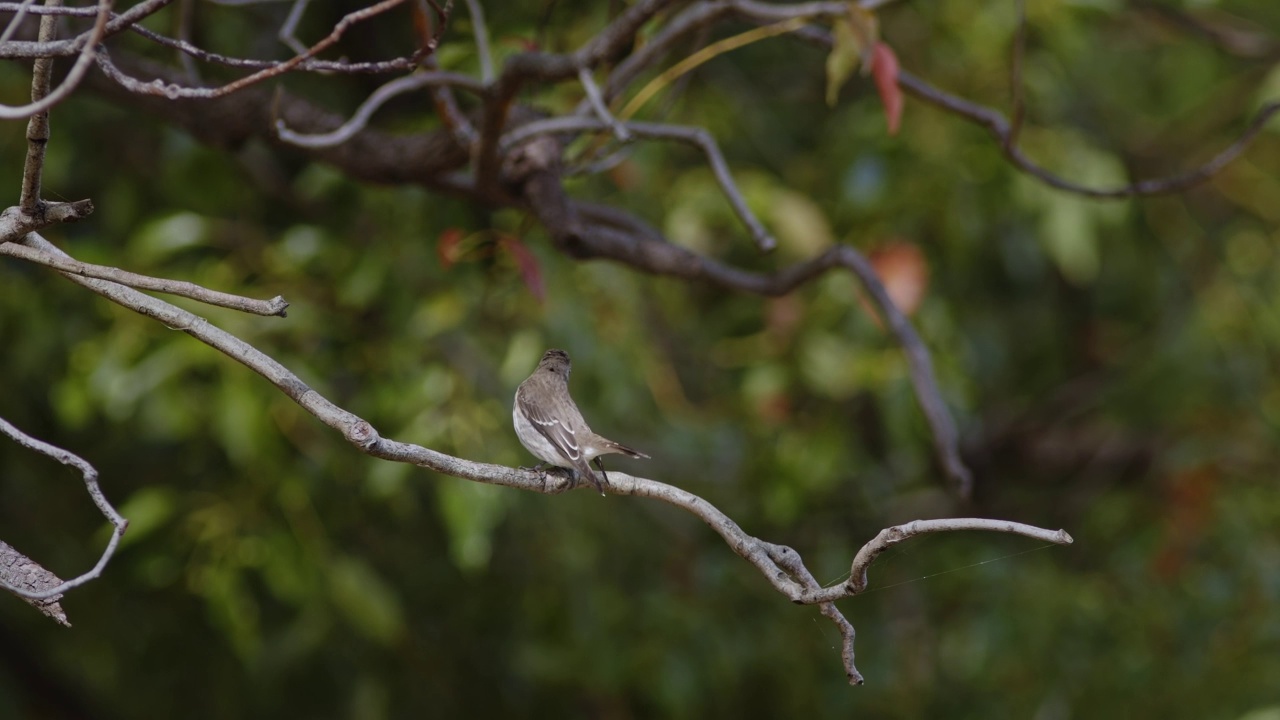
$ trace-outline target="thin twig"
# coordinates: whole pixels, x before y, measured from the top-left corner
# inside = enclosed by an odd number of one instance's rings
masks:
[[[898,81],[903,89],[920,99],[986,128],[1001,146],[1007,159],[1015,166],[1049,186],[1083,196],[1101,199],[1121,199],[1131,197],[1179,193],[1203,183],[1218,173],[1243,153],[1266,126],[1268,121],[1280,111],[1280,101],[1272,101],[1261,106],[1235,141],[1203,164],[1185,172],[1160,178],[1140,181],[1121,186],[1106,188],[1091,187],[1067,180],[1047,170],[1027,157],[1017,145],[1005,144],[1010,132],[1010,122],[998,111],[946,93],[908,72],[900,71]]]
[[[137,23],[173,2],[175,0],[145,0],[118,15],[107,10],[106,15],[109,19],[100,35],[97,26],[73,38],[45,43],[35,42],[11,41],[0,46],[0,58],[14,59],[21,58],[58,57],[82,54],[85,49],[132,27]],[[36,14],[77,14],[77,9],[71,8],[52,9],[32,8],[31,13]],[[85,15],[102,16],[102,6],[94,6],[86,13],[79,9]]]
[[[21,25],[27,14],[31,9],[34,0],[23,0],[23,2],[15,7],[4,7],[3,10],[15,13],[3,32],[0,36],[0,45],[6,44]],[[6,2],[6,6],[12,5]],[[92,11],[92,8],[85,8]]]
[[[618,142],[626,143],[631,140],[631,135],[624,124],[619,121],[609,110],[603,99],[599,88],[595,82],[590,70],[586,68],[580,68],[578,74],[579,80],[583,87],[590,105],[598,120],[605,124],[610,130]]]
[[[472,24],[475,43],[481,69],[481,80],[486,87],[494,81],[494,69],[492,56],[490,48],[488,28],[485,20],[483,8],[478,0],[466,0],[467,5]]]
[[[368,19],[404,3],[407,0],[384,0],[379,3],[345,15],[334,27],[330,34],[309,48],[303,53],[283,62],[273,64],[247,76],[217,87],[201,88],[184,87],[178,84],[157,79],[150,82],[142,82],[126,75],[110,61],[109,54],[103,49],[97,62],[106,75],[132,92],[165,97],[170,99],[189,98],[213,99],[222,97],[274,77],[293,71],[308,59],[336,43],[351,25]]]
[[[750,209],[732,177],[729,167],[712,135],[702,128],[632,121],[620,124],[631,134],[641,138],[671,140],[691,145],[702,151],[712,172],[734,211],[748,229],[759,249],[768,251],[776,247],[776,241]],[[600,119],[569,116],[529,122],[502,136],[501,145],[505,152],[537,136],[573,134],[609,130],[609,126]]]
[[[483,90],[473,78],[458,73],[426,71],[399,78],[383,85],[373,92],[359,107],[349,120],[341,126],[327,133],[317,134],[298,133],[288,128],[283,120],[277,120],[276,131],[281,140],[294,145],[311,148],[331,147],[345,142],[366,127],[373,114],[392,98],[424,87],[439,86],[459,87],[478,92]]]
[[[277,35],[279,40],[299,55],[304,55],[308,52],[305,44],[300,41],[296,34],[297,27],[309,3],[309,0],[295,0]]]
[[[94,58],[95,47],[103,37],[111,14],[110,9],[114,0],[99,0],[97,19],[88,40],[81,51],[71,70],[56,89],[51,92],[46,91],[40,98],[27,105],[15,107],[0,104],[0,119],[10,120],[27,118],[46,111],[67,97],[76,87],[83,78]],[[44,34],[45,19],[42,19],[41,34]]]
[[[604,29],[571,55],[531,52],[521,53],[508,58],[502,72],[489,87],[483,110],[479,136],[475,144],[475,163],[476,186],[482,194],[492,195],[496,189],[498,174],[502,164],[498,155],[500,136],[507,131],[507,120],[516,96],[526,83],[535,80],[545,83],[559,82],[574,76],[580,68],[593,68],[612,57],[632,41],[645,23],[675,0],[638,0]]]
[[[170,38],[137,23],[142,18],[136,14],[125,24],[121,15],[113,13],[109,22],[107,36],[111,36],[113,26],[116,32],[128,30],[162,46],[176,50],[189,58],[231,67],[254,70],[267,69],[277,66],[282,61],[232,57],[205,50],[194,45],[184,38]],[[293,72],[314,72],[328,74],[376,74],[413,70],[421,62],[414,57],[403,57],[384,61],[352,62],[341,60],[331,61],[309,58],[295,67]],[[0,58],[55,57],[72,53],[67,51],[72,41],[49,44],[29,43],[22,46],[0,44]],[[96,7],[59,7],[51,8],[37,6],[29,9],[30,14],[87,17],[96,16]],[[21,6],[15,3],[0,3],[0,12],[19,12]],[[159,0],[162,5],[173,0]],[[22,52],[13,52],[19,47],[24,48]],[[23,0],[28,4],[34,0]]]
[[[55,255],[17,243],[11,242],[0,244],[0,254],[18,258],[54,269],[66,274],[108,280],[139,289],[154,291],[184,297],[211,305],[232,309],[256,315],[285,317],[289,303],[280,296],[267,300],[260,300],[208,289],[194,283],[142,275],[107,266],[88,264],[64,255]]]
[[[70,466],[81,472],[88,493],[94,504],[113,526],[114,530],[103,553],[93,568],[83,574],[50,588],[34,590],[3,583],[4,589],[22,597],[37,600],[45,600],[62,594],[69,590],[82,585],[98,577],[113,555],[120,540],[128,526],[128,521],[119,515],[100,489],[97,470],[86,461],[71,452],[29,436],[1,418],[0,431],[27,449],[44,454],[65,465]]]
[[[193,32],[193,25],[195,18],[195,4],[197,0],[180,0],[176,10],[177,42],[188,44]],[[186,75],[188,82],[198,85],[201,81],[201,75],[193,57],[179,49],[176,56]]]

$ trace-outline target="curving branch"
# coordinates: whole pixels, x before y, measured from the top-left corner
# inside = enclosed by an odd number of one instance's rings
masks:
[[[291,130],[283,120],[277,120],[276,131],[279,138],[285,142],[296,146],[312,148],[331,147],[348,141],[357,133],[365,128],[375,112],[387,102],[400,95],[427,87],[456,87],[479,93],[484,89],[468,76],[451,72],[427,71],[399,78],[381,86],[360,105],[350,119],[339,127],[326,133],[312,134],[299,133]]]
[[[0,587],[25,599],[36,601],[50,601],[56,605],[57,598],[67,591],[85,584],[99,576],[114,554],[120,540],[128,526],[128,521],[118,514],[99,488],[97,471],[93,466],[73,453],[27,435],[0,417],[0,432],[29,450],[43,454],[77,470],[82,474],[86,489],[94,504],[113,526],[113,532],[103,552],[95,566],[88,571],[70,580],[56,583],[57,577],[47,571],[39,572],[29,567],[17,574],[17,582],[14,577],[0,579]],[[62,623],[70,626],[63,615]]]
[[[1175,175],[1145,180],[1110,188],[1091,187],[1065,179],[1049,171],[1026,156],[1016,143],[1017,126],[1013,124],[1000,112],[947,93],[903,70],[898,77],[899,86],[914,96],[983,127],[1000,143],[1003,153],[1011,164],[1047,185],[1057,189],[1097,199],[1120,199],[1137,196],[1163,195],[1183,192],[1207,181],[1239,157],[1252,143],[1273,116],[1280,112],[1280,99],[1262,105],[1235,141],[1200,166]]]
[[[703,153],[714,176],[737,216],[747,227],[760,250],[767,251],[776,247],[776,241],[750,209],[733,179],[728,165],[713,136],[703,128],[644,122],[620,122],[615,120],[613,124],[603,119],[576,117],[560,117],[526,123],[502,137],[501,146],[506,152],[536,137],[547,135],[576,134],[583,132],[606,130],[616,132],[614,125],[633,137],[669,140],[691,145]]]
[[[359,450],[374,457],[413,464],[464,479],[547,494],[558,494],[572,487],[567,477],[461,459],[418,445],[383,438],[369,422],[331,402],[270,356],[195,314],[129,288],[104,280],[67,274],[67,278],[124,307],[157,320],[170,328],[180,330],[234,359],[266,379],[315,418],[336,431]],[[833,621],[844,638],[842,656],[847,676],[852,684],[862,684],[863,677],[854,664],[852,625],[832,603],[865,591],[865,570],[886,547],[923,532],[976,529],[1009,532],[1061,544],[1069,544],[1072,538],[1063,531],[1051,531],[1001,520],[967,519],[922,521],[887,529],[855,555],[851,580],[831,588],[821,588],[796,551],[785,546],[768,543],[746,533],[735,521],[702,497],[666,483],[616,472],[610,475],[609,493],[658,499],[695,515],[722,537],[728,546],[760,571],[773,587],[794,603],[819,605],[821,613]],[[34,232],[23,241],[25,245],[50,254],[62,252]]]

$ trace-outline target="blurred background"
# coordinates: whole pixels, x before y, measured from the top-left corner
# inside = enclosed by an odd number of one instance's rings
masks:
[[[683,91],[638,117],[705,126],[718,138],[750,203],[781,241],[775,254],[759,255],[694,150],[643,142],[610,174],[570,180],[570,193],[632,210],[679,243],[744,267],[771,271],[845,241],[874,256],[887,284],[918,289],[912,319],[927,344],[977,482],[972,504],[948,491],[898,348],[870,315],[853,278],[834,273],[772,300],[562,257],[520,211],[492,211],[411,186],[371,187],[256,140],[234,151],[210,148],[151,117],[83,90],[55,110],[45,186],[49,199],[94,199],[92,218],[45,234],[77,258],[291,304],[287,319],[252,317],[173,299],[265,351],[388,436],[478,461],[532,465],[509,425],[512,393],[548,346],[571,352],[573,393],[595,431],[649,452],[653,461],[611,460],[607,466],[676,484],[709,499],[755,536],[796,547],[822,582],[841,580],[856,550],[884,527],[916,518],[979,515],[1068,530],[1076,544],[1062,548],[1002,535],[948,534],[909,541],[872,566],[870,592],[839,604],[855,626],[863,688],[846,685],[836,631],[814,608],[793,606],[695,517],[655,502],[578,492],[551,497],[489,487],[363,456],[252,372],[187,336],[112,305],[46,270],[13,260],[0,263],[0,337],[6,338],[0,417],[97,465],[105,492],[133,524],[105,575],[62,600],[74,628],[61,628],[12,596],[0,597],[0,717],[637,717],[1246,718],[1280,718],[1280,120],[1216,178],[1179,196],[1102,202],[1052,190],[1010,167],[984,130],[908,97],[899,134],[890,138],[872,81],[855,76],[828,107],[822,50],[777,37],[716,58],[693,73]],[[1269,0],[1028,1],[1025,151],[1061,176],[1102,187],[1189,170],[1234,140],[1260,102],[1280,97],[1280,6]],[[944,89],[1007,112],[1013,2],[892,3],[880,11],[881,33],[907,70]],[[68,578],[93,565],[109,533],[72,470],[0,441],[0,538]],[[488,10],[496,54],[576,48],[608,22],[610,3],[558,2]],[[258,28],[279,26],[287,3],[235,8],[197,3],[202,46],[286,57]],[[339,112],[349,112],[385,78],[304,76],[282,83]],[[413,43],[402,16],[357,27],[340,47],[352,59],[390,56]],[[477,71],[468,15],[459,5],[438,57],[445,68]],[[414,96],[389,105],[377,122],[402,133],[434,128],[429,100]],[[23,122],[6,122],[0,135],[0,165],[15,203],[26,145]],[[0,99],[14,105],[29,92],[29,65],[0,64]],[[301,36],[320,38],[352,3],[308,11]],[[575,84],[521,100],[564,111],[582,97]],[[730,22],[710,39],[750,29]]]

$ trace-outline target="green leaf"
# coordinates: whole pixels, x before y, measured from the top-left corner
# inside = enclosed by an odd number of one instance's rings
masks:
[[[835,106],[840,89],[859,67],[867,64],[878,39],[878,23],[875,14],[849,2],[847,15],[837,17],[833,22],[833,45],[826,62],[826,101],[829,106]]]
[[[441,511],[450,539],[449,550],[455,565],[464,571],[475,571],[487,567],[491,555],[493,530],[505,515],[506,493],[498,487],[463,481],[451,481],[437,485]]]
[[[403,632],[405,624],[404,615],[399,598],[391,586],[383,580],[371,566],[361,558],[343,555],[332,562],[330,573],[330,591],[333,602],[346,616],[353,626],[367,637],[383,644],[392,644]]]
[[[129,528],[121,540],[121,547],[140,542],[165,524],[173,516],[176,506],[176,490],[163,486],[143,487],[132,494],[119,508],[118,512],[129,521]]]

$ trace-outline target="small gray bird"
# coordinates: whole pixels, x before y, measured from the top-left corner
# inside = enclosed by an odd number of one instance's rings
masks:
[[[603,495],[605,490],[588,463],[593,460],[608,483],[599,455],[618,453],[637,458],[650,458],[646,454],[602,437],[591,431],[569,393],[568,386],[571,364],[568,353],[552,348],[544,354],[537,368],[516,390],[513,412],[513,420],[517,437],[526,449],[545,463],[574,470],[574,487],[582,476],[587,477]]]

